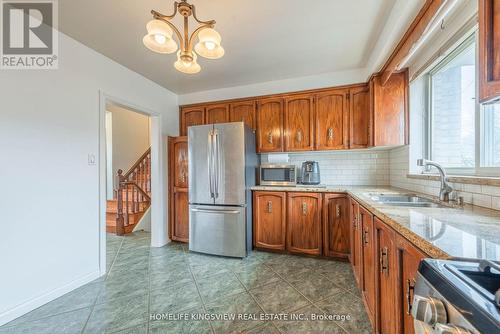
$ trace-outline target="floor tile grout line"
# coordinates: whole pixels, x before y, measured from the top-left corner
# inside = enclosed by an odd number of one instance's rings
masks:
[[[191,266],[191,262],[190,264],[188,260],[188,268],[190,272],[192,277],[200,299],[202,304],[202,307],[204,312],[207,313],[207,311],[204,299],[202,297],[198,283],[196,278],[193,272]],[[212,322],[211,320],[208,320],[212,333],[215,333]]]
[[[96,305],[100,294],[104,286],[101,286],[91,307],[89,314],[81,332],[82,334],[84,333]],[[108,275],[111,270],[122,247],[124,240],[125,239],[121,239],[120,245],[118,248],[108,271],[106,271],[106,276],[103,282],[102,281],[103,285],[104,285],[108,278]],[[108,238],[109,237],[105,238],[108,239]]]

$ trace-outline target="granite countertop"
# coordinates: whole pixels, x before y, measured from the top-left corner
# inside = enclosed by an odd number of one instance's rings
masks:
[[[429,256],[435,258],[479,258],[500,261],[500,211],[483,208],[466,204],[462,207],[443,204],[445,207],[433,208],[424,208],[393,206],[389,204],[383,204],[373,201],[368,194],[415,194],[437,201],[437,198],[411,191],[392,187],[354,186],[327,185],[322,187],[307,186],[288,187],[266,186],[254,186],[251,190],[272,191],[317,192],[335,192],[346,193],[355,199],[363,206],[414,244]]]

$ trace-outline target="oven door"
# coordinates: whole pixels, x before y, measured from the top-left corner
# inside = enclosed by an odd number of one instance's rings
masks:
[[[296,167],[288,165],[274,165],[270,166],[260,166],[259,179],[259,185],[282,186],[294,186],[297,184],[296,179]]]

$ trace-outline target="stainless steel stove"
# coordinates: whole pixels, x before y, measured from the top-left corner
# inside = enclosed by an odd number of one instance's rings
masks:
[[[500,264],[496,262],[483,260],[471,260],[463,259],[450,261],[426,259],[419,266],[412,309],[414,320],[415,333],[465,334],[469,333],[480,334],[500,333]]]

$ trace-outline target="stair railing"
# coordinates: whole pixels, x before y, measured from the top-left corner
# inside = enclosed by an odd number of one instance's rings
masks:
[[[149,206],[151,202],[151,152],[150,147],[124,175],[120,168],[117,173],[118,185],[116,192],[117,204],[116,231],[117,236],[125,234],[125,227],[130,225],[130,214],[135,214]]]

